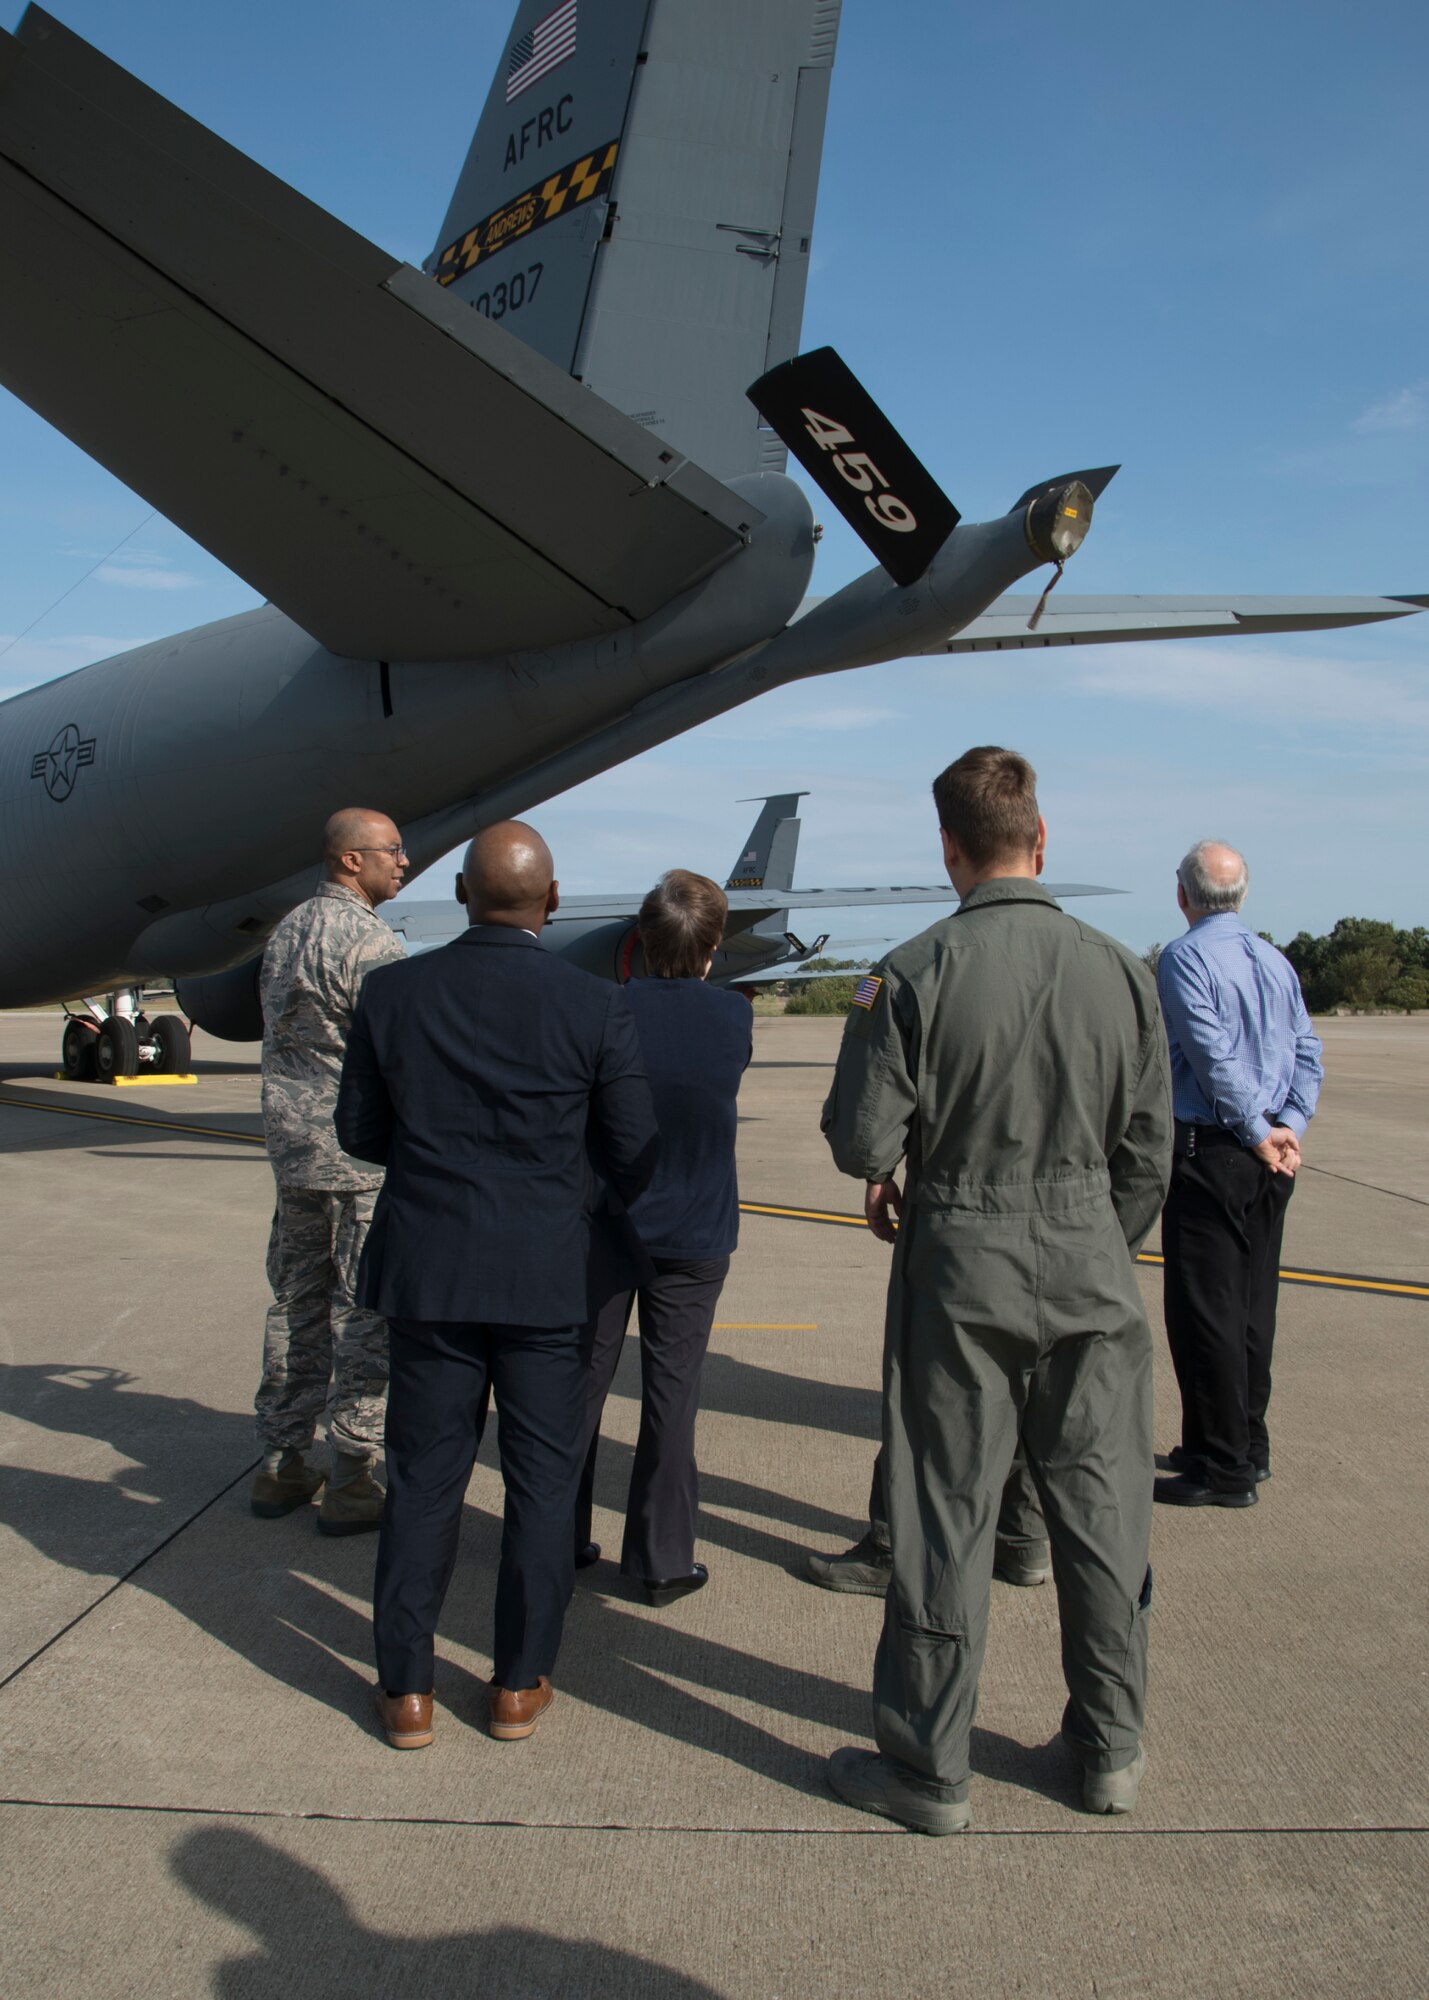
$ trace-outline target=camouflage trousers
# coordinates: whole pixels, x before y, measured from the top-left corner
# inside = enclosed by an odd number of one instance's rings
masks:
[[[358,1263],[377,1197],[374,1191],[349,1192],[300,1189],[279,1185],[267,1256],[267,1274],[275,1298],[265,1320],[263,1376],[255,1399],[258,1436],[264,1450],[308,1447],[332,1392],[329,1438],[334,1452],[373,1459],[382,1448],[388,1375],[387,1325],[383,1317],[354,1305]]]

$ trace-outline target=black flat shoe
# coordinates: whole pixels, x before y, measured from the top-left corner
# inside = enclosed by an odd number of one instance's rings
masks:
[[[696,1563],[688,1574],[666,1579],[644,1579],[644,1587],[649,1603],[658,1609],[702,1588],[709,1580],[709,1572],[705,1565]]]
[[[601,1554],[601,1545],[593,1540],[577,1547],[574,1558],[574,1565],[577,1570],[588,1568],[599,1562]]]
[[[1239,1491],[1224,1491],[1210,1488],[1186,1476],[1172,1478],[1157,1478],[1154,1484],[1153,1495],[1155,1502],[1190,1507],[1248,1508],[1257,1504],[1259,1496],[1254,1489]]]

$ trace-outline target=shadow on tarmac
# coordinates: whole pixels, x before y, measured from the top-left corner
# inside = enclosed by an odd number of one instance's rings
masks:
[[[881,1390],[876,1387],[853,1387],[825,1382],[759,1365],[722,1352],[710,1352],[705,1359],[700,1407],[734,1417],[799,1424],[877,1443],[881,1434]],[[882,1330],[880,1325],[870,1367],[875,1371],[881,1366]],[[634,1401],[639,1397],[638,1379],[631,1379],[625,1389]]]
[[[133,1569],[132,1582],[260,1671],[376,1733],[370,1713],[370,1591],[376,1536],[321,1539],[309,1507],[275,1522],[255,1522],[247,1512],[245,1487],[223,1495],[209,1517],[202,1558],[191,1543],[165,1547],[202,1509],[216,1475],[242,1481],[255,1451],[250,1417],[134,1388],[125,1370],[41,1362],[0,1372],[0,1406],[51,1432],[106,1442],[132,1462],[106,1480],[0,1465],[0,1519],[52,1561],[104,1581]],[[687,1631],[671,1614],[652,1615],[610,1560],[586,1574],[573,1599],[558,1674],[561,1690],[614,1717],[631,1718],[680,1744],[728,1759],[799,1793],[824,1796],[824,1759],[752,1718],[787,1716],[866,1742],[871,1723],[869,1691]],[[438,1698],[455,1720],[482,1729],[487,1705],[487,1682],[450,1654],[452,1645],[487,1656],[502,1521],[469,1500],[464,1511],[461,1550],[439,1634]],[[738,1480],[702,1473],[701,1541],[718,1587],[720,1549],[799,1574],[808,1544],[711,1510],[726,1508],[844,1544],[862,1531],[863,1522]],[[1075,1791],[1059,1744],[1027,1747],[993,1732],[973,1730],[973,1769],[1071,1804]],[[597,1469],[597,1503],[623,1513],[634,1449],[606,1439]]]
[[[306,2000],[348,2000],[366,1993],[499,2000],[511,1995],[574,1994],[659,1995],[661,2000],[720,2000],[713,1988],[658,1963],[589,1939],[574,1941],[509,1924],[416,1939],[368,1929],[328,1878],[243,1829],[214,1827],[190,1833],[178,1844],[170,1863],[172,1874],[189,1893],[227,1920],[251,1933],[257,1949],[230,1956],[212,1970],[209,1989],[222,2000],[243,2000],[300,1990]],[[500,1901],[500,1884],[479,1872],[435,1886],[437,1904],[460,1907]]]

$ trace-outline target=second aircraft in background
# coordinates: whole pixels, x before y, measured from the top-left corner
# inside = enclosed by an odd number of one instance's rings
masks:
[[[952,885],[793,888],[793,878],[801,824],[796,809],[804,791],[764,796],[761,810],[724,883],[730,906],[725,936],[709,976],[712,984],[736,987],[763,985],[795,974],[830,943],[827,929],[807,944],[791,927],[792,912],[957,902]],[[646,890],[618,894],[562,896],[559,910],[546,926],[541,942],[586,970],[622,982],[645,971],[636,918]],[[398,900],[379,912],[406,940],[409,950],[424,950],[448,942],[466,927],[466,913],[453,896],[452,900]],[[1046,888],[1058,898],[1119,893],[1096,885],[1047,883]],[[842,941],[844,949],[871,942],[890,943],[888,939]]]

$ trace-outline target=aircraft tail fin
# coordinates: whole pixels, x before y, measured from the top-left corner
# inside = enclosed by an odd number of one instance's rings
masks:
[[[519,0],[504,53],[427,270],[441,282],[720,479],[785,468],[785,446],[744,401],[745,385],[798,350],[840,0],[558,0]]]
[[[725,889],[757,889],[776,892],[791,889],[800,829],[797,813],[798,801],[808,793],[796,792],[791,794],[769,795],[762,800],[762,809],[732,869]]]

